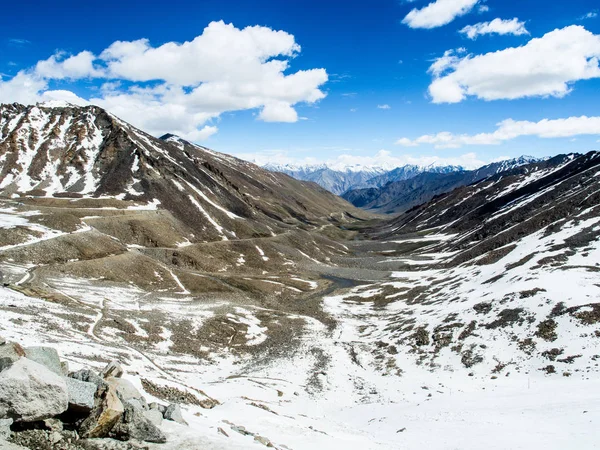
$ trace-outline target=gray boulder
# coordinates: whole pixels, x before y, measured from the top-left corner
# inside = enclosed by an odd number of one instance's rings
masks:
[[[11,434],[11,430],[10,427],[13,423],[13,419],[8,418],[10,419],[0,419],[0,441],[5,440],[9,438]]]
[[[65,379],[54,373],[44,366],[26,358],[21,358],[8,368],[0,372],[0,411],[19,422],[26,422],[42,420],[56,416],[67,410],[68,404],[68,393]]]
[[[119,397],[123,402],[127,402],[131,400],[137,400],[144,405],[143,409],[147,409],[147,405],[146,401],[142,395],[137,389],[131,382],[127,380],[122,378],[109,377],[104,380],[109,386],[114,387]]]
[[[122,367],[119,362],[113,360],[102,370],[101,375],[104,379],[111,377],[119,378],[123,375],[124,371]]]
[[[25,356],[29,359],[38,363],[44,366],[60,376],[64,376],[63,375],[60,358],[57,352],[54,348],[38,346],[34,347],[29,347],[25,348]]]
[[[84,438],[101,438],[106,437],[111,430],[124,414],[124,407],[114,388],[109,386],[101,386],[96,393],[95,405],[89,416],[82,423],[79,430],[79,434]]]
[[[67,386],[69,397],[69,409],[81,412],[90,412],[94,407],[95,394],[98,388],[96,384],[79,380],[72,378],[66,378]]]
[[[167,407],[167,408],[164,414],[164,418],[184,425],[188,425],[186,421],[183,418],[180,407],[178,404],[172,404]]]
[[[100,376],[93,371],[89,369],[81,369],[81,370],[71,373],[69,377],[77,380],[92,383],[98,387],[107,386],[107,385],[101,376]]]
[[[25,351],[19,344],[15,343],[6,343],[0,346],[0,371],[1,371],[9,367],[15,362],[19,360],[20,358],[25,356]]]
[[[142,411],[146,411],[149,409],[145,401],[144,401],[137,399],[131,399],[127,401],[127,402],[137,409]]]
[[[4,338],[0,336],[0,346],[1,346],[6,344],[6,340]]]
[[[151,409],[143,412],[144,417],[157,427],[160,427],[162,423],[163,419],[163,414],[157,409]]]
[[[166,411],[167,407],[164,405],[154,402],[153,402],[149,404],[149,409],[154,410],[158,410],[163,416]]]
[[[145,417],[143,412],[137,409],[128,403],[125,403],[125,411],[121,419],[112,429],[110,436],[122,440],[126,440],[135,439],[147,442],[158,443],[166,443],[166,437],[162,431]]]

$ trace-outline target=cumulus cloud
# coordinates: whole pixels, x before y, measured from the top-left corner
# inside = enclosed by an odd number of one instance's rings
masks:
[[[290,155],[288,151],[280,150],[273,150],[256,153],[240,153],[236,156],[260,165],[273,164],[300,166],[325,164],[335,170],[344,170],[350,166],[381,167],[390,170],[394,168],[409,165],[429,166],[434,165],[451,165],[460,166],[470,169],[478,168],[487,163],[483,161],[474,153],[467,153],[456,157],[422,156],[415,156],[408,154],[397,154],[383,149],[372,155],[361,155],[341,154],[335,158],[323,160],[315,158],[298,158]]]
[[[529,34],[525,26],[525,23],[516,18],[509,20],[505,20],[497,18],[489,22],[483,22],[472,25],[469,25],[460,30],[459,32],[466,35],[470,39],[474,40],[479,36],[488,34],[511,35],[524,35]]]
[[[415,8],[404,18],[402,22],[412,28],[419,28],[430,29],[439,27],[448,24],[458,17],[466,14],[472,10],[480,0],[437,0],[420,9]]]
[[[538,122],[524,121],[516,121],[512,119],[507,119],[497,124],[497,129],[490,133],[481,133],[472,135],[466,134],[454,134],[450,132],[441,132],[434,135],[424,135],[414,139],[404,137],[398,140],[396,144],[407,147],[412,147],[425,144],[432,145],[438,148],[459,148],[466,145],[497,145],[524,136],[533,136],[541,138],[567,138],[585,135],[600,135],[600,117],[593,117],[582,116],[557,119],[544,119]]]
[[[562,97],[570,92],[572,84],[576,81],[600,77],[600,35],[595,35],[581,26],[571,26],[552,31],[539,38],[532,39],[525,45],[479,55],[458,56],[457,52],[449,51],[431,65],[429,72],[435,77],[429,87],[429,93],[434,103],[457,103],[471,96],[486,100],[511,99],[538,96]]]
[[[315,103],[327,95],[319,88],[329,80],[325,69],[301,70],[288,74],[290,62],[301,50],[292,34],[260,26],[252,26],[241,29],[221,21],[210,23],[199,36],[190,41],[181,43],[169,42],[155,47],[146,39],[115,42],[98,55],[85,50],[73,56],[60,52],[26,70],[9,80],[0,80],[0,101],[30,103],[56,97],[79,104],[86,101],[67,91],[51,91],[48,87],[51,80],[72,81],[87,78],[105,80],[98,93],[88,99],[90,103],[99,105],[139,127],[154,134],[174,132],[188,139],[199,140],[215,133],[217,128],[206,123],[225,112],[254,109],[259,110],[258,119],[269,122],[295,122],[300,120],[294,106],[300,103]]]

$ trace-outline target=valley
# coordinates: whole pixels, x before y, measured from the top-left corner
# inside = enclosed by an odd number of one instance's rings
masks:
[[[284,449],[323,448],[376,449],[399,448],[590,448],[600,414],[598,379],[600,356],[600,158],[598,152],[565,155],[505,168],[390,217],[361,210],[315,185],[272,172],[169,135],[157,140],[97,107],[7,105],[1,108],[0,265],[4,286],[0,288],[0,337],[26,345],[54,346],[72,369],[103,367],[113,359],[121,362],[130,381],[151,400],[166,401],[177,391],[188,427],[175,423],[165,424],[166,444],[147,444],[151,448],[222,449],[274,447]]]

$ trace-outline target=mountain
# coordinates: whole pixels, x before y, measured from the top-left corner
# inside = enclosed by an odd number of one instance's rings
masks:
[[[161,141],[129,125],[98,107],[54,107],[13,105],[0,105],[0,194],[6,196],[29,196],[51,198],[93,198],[114,203],[130,201],[155,205],[168,209],[181,223],[194,230],[194,240],[221,240],[271,234],[288,228],[293,225],[303,226],[334,214],[343,214],[348,207],[346,203],[315,185],[300,182],[284,175],[270,172],[249,163],[170,136]]]
[[[330,167],[326,164],[301,166],[288,164],[282,165],[270,163],[262,167],[272,171],[285,173],[297,179],[314,182],[333,193],[337,195],[342,195],[352,190],[382,187],[390,182],[406,180],[425,172],[438,173],[449,173],[465,170],[459,166],[441,166],[431,165],[427,166],[407,165],[388,170],[382,167],[357,165],[345,166],[335,165]]]
[[[600,415],[598,407],[600,220],[600,153],[570,154],[531,163],[489,167],[472,178],[484,178],[442,194],[395,217],[374,215],[358,209],[314,184],[275,173],[170,135],[155,139],[97,107],[3,105],[0,110],[0,352],[19,359],[22,355],[9,350],[51,345],[68,364],[72,376],[86,375],[78,369],[102,370],[110,360],[118,360],[126,371],[121,384],[162,405],[178,402],[187,425],[163,421],[164,450],[270,446],[274,448],[486,448],[494,437],[495,448],[586,448]],[[75,449],[139,445],[106,440],[85,443],[70,427],[50,433],[38,422],[12,425],[9,441],[35,448],[51,448],[50,436]],[[77,428],[85,412],[59,417]]]
[[[435,196],[452,190],[458,187],[468,185],[504,171],[541,160],[531,157],[523,156],[518,158],[493,163],[472,171],[467,171],[457,167],[440,168],[435,172],[426,172],[416,173],[411,177],[399,178],[399,181],[391,181],[378,188],[373,187],[352,190],[345,193],[341,196],[355,206],[381,213],[391,214],[403,212],[419,204],[425,203]]]
[[[276,172],[286,173],[296,179],[301,180],[314,182],[329,191],[337,195],[340,195],[356,186],[360,186],[364,185],[371,179],[384,173],[384,169],[377,167],[367,167],[357,166],[334,169],[324,165],[316,165],[300,166],[286,165],[266,164],[263,168]]]

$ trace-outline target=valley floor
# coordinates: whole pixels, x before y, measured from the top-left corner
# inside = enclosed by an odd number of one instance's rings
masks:
[[[155,291],[133,283],[79,276],[4,258],[0,266],[8,286],[0,288],[0,336],[26,345],[47,344],[57,348],[72,370],[85,366],[101,367],[110,359],[122,360],[129,379],[151,399],[164,400],[170,387],[187,393],[190,403],[182,406],[189,428],[173,423],[165,424],[169,443],[154,447],[168,449],[243,449],[270,446],[283,449],[531,449],[600,448],[597,429],[600,418],[600,319],[598,315],[600,242],[591,239],[584,251],[573,252],[557,245],[600,223],[600,219],[562,224],[562,232],[549,236],[539,233],[524,237],[510,250],[480,264],[444,265],[452,255],[436,247],[455,237],[435,230],[386,242],[345,241],[346,251],[320,259],[304,253],[304,262],[290,264],[290,272],[253,274],[254,279],[279,288],[271,296],[282,300],[278,309],[276,300],[258,302],[243,296],[240,289],[196,297],[189,292],[183,272],[172,270],[173,286],[160,285]],[[264,264],[277,256],[277,247],[262,239],[257,254]],[[28,214],[7,210],[9,226],[27,226]],[[62,237],[40,227],[35,245]],[[209,398],[220,403],[210,410],[199,406]],[[231,287],[238,280],[224,279]],[[84,228],[79,234],[95,232]]]

